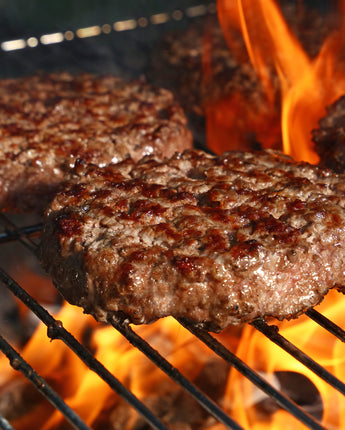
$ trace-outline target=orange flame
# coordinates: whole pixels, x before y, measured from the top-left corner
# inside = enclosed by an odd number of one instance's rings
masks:
[[[106,428],[110,428],[109,420],[114,419],[114,428],[129,429],[137,428],[138,415],[131,406],[125,404],[117,394],[95,373],[90,369],[60,340],[50,340],[47,336],[47,327],[41,323],[34,334],[21,352],[22,357],[29,363],[83,420],[91,428],[103,429],[102,418],[107,424]],[[110,372],[136,396],[145,403],[156,405],[156,414],[160,414],[162,399],[172,399],[172,405],[176,404],[177,411],[183,409],[176,401],[177,396],[182,398],[178,386],[153,363],[111,326],[106,326],[98,323],[90,316],[84,315],[82,310],[65,302],[61,310],[55,317],[63,323],[64,328],[74,335],[77,340],[82,343],[86,332],[92,330],[87,346],[92,350],[94,355]],[[198,377],[208,363],[215,359],[210,350],[173,318],[168,317],[153,324],[135,327],[136,332],[191,381]],[[33,428],[43,430],[54,430],[66,427],[66,423],[61,413],[39,396],[37,402],[22,416],[11,419],[11,423],[17,430],[24,430]],[[0,396],[9,391],[30,385],[20,373],[9,367],[7,357],[0,357]],[[238,345],[238,329],[234,334],[223,334],[225,345]],[[178,412],[168,411],[175,420],[174,413],[179,416]],[[178,419],[182,420],[186,417],[182,414]],[[226,378],[222,383],[224,390]]]
[[[313,383],[320,395],[323,410],[322,419],[322,425],[328,429],[339,429],[344,427],[345,413],[345,397],[291,356],[283,351],[251,326],[246,326],[239,347],[235,353],[251,367],[262,373],[268,381],[272,382],[275,372],[296,372],[306,377]],[[227,408],[232,411],[234,417],[245,428],[249,428],[253,430],[273,430],[288,429],[301,430],[306,427],[297,421],[293,416],[282,410],[264,414],[258,406],[259,401],[263,399],[256,388],[248,381],[234,370],[232,370],[228,382],[226,401]],[[302,316],[296,320],[279,323],[280,333],[340,380],[344,380],[345,374],[345,345],[319,326],[306,316]],[[343,300],[337,291],[331,291],[317,310],[337,324],[342,325],[343,321]],[[297,393],[305,388],[302,379],[299,386],[295,387]]]
[[[280,11],[272,0],[218,0],[219,17],[225,37],[239,59],[243,57],[243,52],[235,47],[234,32],[242,31],[250,58],[265,89],[267,102],[260,112],[248,109],[246,95],[237,93],[207,107],[208,137],[213,140],[211,146],[218,151],[224,150],[229,138],[228,133],[238,142],[250,123],[264,145],[270,147],[275,145],[276,130],[273,131],[276,112],[269,111],[276,107],[277,93],[272,74],[279,78],[281,95],[281,126],[284,150],[295,158],[318,162],[310,141],[310,131],[317,126],[317,121],[325,112],[325,107],[345,92],[345,78],[339,63],[344,45],[345,24],[327,38],[317,57],[311,59],[304,51],[300,43],[289,29]],[[21,353],[32,366],[82,418],[88,425],[95,428],[104,410],[117,412],[121,406],[121,400],[104,382],[89,369],[59,340],[49,341],[45,326],[41,325]],[[65,303],[57,318],[81,343],[88,328],[93,330],[88,345],[102,364],[136,395],[145,402],[154,393],[160,399],[173,390],[169,378],[112,328],[95,323],[91,317],[83,315],[81,310]],[[321,394],[324,412],[322,422],[325,427],[336,430],[345,426],[345,400],[343,396],[251,327],[244,326],[239,344],[236,330],[229,330],[220,335],[221,341],[239,356],[247,364],[270,379],[279,371],[297,372],[308,378]],[[213,355],[204,345],[169,317],[152,325],[137,327],[136,331],[185,375],[188,379],[195,379]],[[305,428],[289,414],[281,410],[265,415],[256,406],[258,393],[256,388],[235,370],[230,370],[223,406],[243,427],[254,430],[290,428],[294,429]],[[279,323],[280,333],[295,344],[341,380],[345,379],[345,345],[334,338],[306,317],[294,321]],[[13,422],[16,429],[35,428],[45,430],[63,428],[63,417],[54,408],[44,403]],[[343,320],[343,301],[336,292],[331,291],[319,309],[336,323],[341,324]],[[0,387],[8,387],[17,383],[28,383],[17,372],[8,366],[7,359],[0,357]],[[134,415],[125,415],[122,423],[117,422],[118,428],[128,429],[134,427],[135,421]],[[204,59],[206,79],[212,75],[212,68],[207,58],[212,49],[211,45]],[[239,131],[233,132],[232,125],[240,122]],[[224,127],[219,131],[219,123]]]
[[[62,342],[58,340],[50,341],[46,333],[46,328],[42,323],[20,354],[38,371],[66,402],[92,428],[102,428],[102,417],[113,415],[116,426],[124,430],[136,428],[138,416],[129,406],[124,405],[120,398]],[[179,396],[175,386],[167,376],[113,328],[96,323],[92,317],[84,315],[81,309],[65,303],[56,317],[82,343],[86,330],[92,328],[92,333],[88,345],[98,360],[140,399],[145,403]],[[330,429],[340,429],[345,421],[345,397],[249,325],[236,328],[230,328],[217,336],[222,343],[253,369],[262,373],[267,380],[274,385],[275,371],[296,372],[308,378],[320,393],[323,407],[322,425]],[[136,327],[135,331],[145,339],[189,379],[193,381],[200,375],[207,364],[215,358],[212,352],[181,326],[173,318],[165,318],[151,325]],[[225,393],[221,403],[226,412],[242,426],[254,430],[305,429],[290,413],[278,409],[265,414],[258,404],[266,398],[252,383],[232,368],[228,377],[224,377]],[[278,323],[281,334],[341,380],[345,380],[345,345],[307,317],[303,316],[295,320]],[[47,403],[39,403],[25,414],[12,422],[17,430],[32,428],[43,430],[53,430],[64,428],[65,422],[61,414]],[[344,300],[336,291],[330,291],[318,310],[337,324],[342,325]],[[7,359],[0,356],[0,392],[28,382],[17,372],[6,364]],[[206,426],[210,430],[217,430],[223,427],[219,424]],[[212,373],[211,381],[220,377]],[[215,368],[218,372],[221,368],[218,361]],[[124,407],[128,411],[123,415]],[[205,392],[209,394],[206,385]]]
[[[289,28],[279,8],[273,0],[218,0],[218,9],[219,19],[225,37],[230,47],[234,47],[233,36],[234,30],[241,29],[250,59],[265,89],[272,106],[275,95],[274,76],[279,78],[281,97],[281,131],[284,151],[297,160],[302,160],[317,163],[319,159],[313,148],[311,140],[311,131],[318,126],[318,121],[326,112],[325,108],[345,93],[345,74],[341,67],[344,63],[343,53],[345,29],[345,24],[338,30],[331,33],[325,41],[318,55],[312,59],[307,55],[299,41]],[[263,141],[263,146],[269,146]]]

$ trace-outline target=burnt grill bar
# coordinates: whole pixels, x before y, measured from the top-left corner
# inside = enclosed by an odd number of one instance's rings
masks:
[[[282,408],[286,410],[303,423],[310,429],[318,430],[325,429],[313,417],[307,413],[294,402],[267,382],[260,376],[226,348],[212,336],[208,333],[182,319],[179,319],[180,324],[196,336],[218,355],[224,359],[243,375],[264,392],[271,398],[277,402]]]
[[[5,231],[2,235],[2,242],[9,242],[13,236],[17,236],[17,240],[33,253],[35,253],[37,246],[35,242],[32,239],[30,232],[30,228],[28,227],[20,229],[11,221],[7,217],[0,213],[0,221],[4,227]],[[35,233],[41,232],[42,226],[39,231]]]
[[[278,327],[274,325],[270,326],[264,321],[258,320],[252,323],[253,326],[273,342],[284,350],[311,370],[321,378],[332,386],[341,393],[345,396],[345,384],[313,360],[303,352],[281,335],[280,336]]]
[[[345,331],[335,324],[330,320],[326,317],[314,309],[309,309],[306,313],[308,316],[310,318],[325,329],[335,336],[340,340],[345,343]]]
[[[35,371],[15,350],[0,334],[0,349],[7,357],[10,361],[11,366],[22,373],[51,404],[63,414],[73,427],[79,430],[91,430],[80,418],[61,398],[47,383],[43,378],[38,375]]]
[[[127,325],[118,322],[113,318],[109,321],[113,326],[113,327],[121,333],[130,343],[141,351],[166,374],[183,388],[200,404],[209,412],[229,429],[240,430],[243,428],[236,423],[226,414],[210,399],[203,393],[199,390],[163,357],[144,340],[139,336]]]
[[[56,320],[23,289],[4,271],[0,267],[0,281],[4,283],[12,292],[17,297],[48,327],[47,335],[52,339],[60,339],[92,370],[96,373],[111,387],[113,391],[117,393],[142,415],[147,422],[151,424],[154,429],[159,430],[168,430],[158,418],[125,387],[82,345],[65,329],[60,321]]]
[[[31,237],[36,235],[34,234],[40,233],[42,229],[42,225],[41,223],[29,226],[25,226],[22,228],[17,229],[19,230],[8,231],[0,233],[0,243],[3,243],[17,240],[22,237]]]
[[[4,417],[0,415],[0,429],[5,430],[14,430],[14,429],[10,424]]]

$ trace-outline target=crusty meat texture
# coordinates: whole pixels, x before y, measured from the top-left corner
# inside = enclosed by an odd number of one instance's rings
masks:
[[[217,331],[227,326],[265,317],[292,318],[319,303],[330,288],[343,286],[345,281],[345,177],[306,163],[297,163],[285,155],[270,150],[250,153],[237,152],[214,156],[198,150],[188,150],[161,161],[149,156],[137,164],[129,160],[103,168],[82,164],[76,165],[76,178],[65,190],[57,195],[46,212],[40,254],[42,265],[52,277],[57,288],[68,301],[82,307],[102,322],[113,316],[138,324],[151,322],[167,315],[185,318],[210,330]]]
[[[136,161],[146,155],[154,154],[158,157],[171,156],[174,152],[192,147],[192,136],[186,125],[187,121],[183,111],[175,101],[171,92],[163,89],[157,89],[140,81],[127,82],[113,76],[96,76],[88,74],[73,76],[67,73],[41,74],[14,79],[0,80],[0,210],[41,213],[56,191],[70,178],[71,170],[78,158],[101,166],[119,161],[129,156]]]

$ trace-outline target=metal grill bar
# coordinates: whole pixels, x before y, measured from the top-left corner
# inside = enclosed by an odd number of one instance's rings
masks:
[[[6,419],[0,415],[0,429],[5,430],[14,430],[14,429]]]
[[[269,326],[265,321],[261,320],[257,320],[252,323],[253,326],[273,342],[291,355],[311,370],[321,378],[332,386],[344,395],[345,395],[345,384],[343,383],[329,372],[323,367],[318,364],[302,351],[278,333],[279,330],[277,326]]]
[[[61,398],[46,382],[43,378],[38,375],[35,371],[12,347],[0,334],[0,349],[9,359],[12,367],[16,370],[20,371],[53,406],[60,411],[73,427],[79,430],[91,430],[80,418]]]
[[[48,328],[48,336],[53,339],[57,338],[63,341],[89,368],[95,372],[118,394],[142,415],[155,429],[166,430],[165,426],[129,391],[100,363],[56,320],[13,280],[6,272],[0,269],[0,279],[27,307],[33,311]],[[227,349],[208,333],[182,320],[178,320],[181,324],[196,336],[217,354],[230,364],[284,409],[309,428],[319,430],[324,429],[319,422],[281,392],[277,390]],[[227,415],[216,404],[200,391],[156,351],[129,327],[114,320],[110,323],[133,345],[139,349],[172,379],[188,392],[211,414],[228,428],[238,430],[243,429]],[[284,338],[278,334],[276,326],[269,326],[263,321],[257,321],[252,325],[275,343],[309,368],[343,394],[345,393],[345,385]],[[37,245],[33,239],[42,228],[41,224],[18,228],[0,213],[0,220],[5,228],[5,232],[0,234],[0,243],[18,240],[35,254]],[[345,332],[325,317],[314,310],[309,310],[307,315],[344,342]],[[2,422],[0,416],[0,428],[11,428],[6,426],[6,420]]]
[[[3,243],[17,240],[21,237],[33,236],[37,233],[41,232],[42,228],[42,224],[41,223],[30,226],[27,226],[13,230],[0,233],[0,243]]]
[[[235,422],[220,408],[208,397],[187,379],[163,357],[144,340],[139,336],[127,325],[117,322],[115,318],[110,318],[109,322],[113,325],[113,327],[121,333],[130,343],[141,351],[166,374],[183,388],[190,393],[193,398],[207,410],[211,414],[227,427],[227,428],[235,430],[244,429]]]
[[[315,321],[318,324],[324,328],[343,342],[345,342],[345,331],[338,326],[333,322],[323,315],[318,312],[314,309],[310,309],[305,313],[309,316],[308,317]]]
[[[2,214],[0,212],[0,220],[1,222],[5,228],[8,235],[16,235],[18,239],[17,240],[21,243],[33,253],[35,254],[35,253],[37,246],[30,236],[29,236],[22,231],[6,217]]]
[[[118,394],[140,413],[147,422],[156,430],[168,430],[156,416],[116,378],[85,348],[64,328],[61,322],[56,320],[41,306],[4,271],[0,267],[0,281],[4,283],[12,292],[17,297],[48,327],[48,336],[52,339],[60,339],[92,370],[96,373]]]
[[[113,325],[119,331],[134,345],[146,355],[157,365],[174,380],[177,382],[197,400],[200,404],[229,429],[239,430],[243,429],[226,414],[217,405],[185,378],[178,370],[174,368],[161,356],[155,351],[142,339],[138,336],[128,327],[127,328],[114,322]],[[7,242],[13,237],[19,237],[24,236],[24,239],[28,239],[34,246],[36,245],[26,236],[43,228],[39,223],[35,226],[19,229],[10,221],[2,215],[3,219],[11,230],[7,234]],[[13,293],[25,303],[25,295],[28,301],[31,297],[3,271],[0,268],[0,278],[9,286]],[[48,327],[48,334],[53,338],[59,338],[67,343],[61,336],[55,333],[56,329],[60,330],[60,326],[56,327],[56,323],[51,323],[44,321],[46,311],[42,307],[43,315],[40,315],[39,304],[36,311],[26,303],[30,308]],[[15,291],[7,284],[13,282],[15,287],[19,287],[18,293],[25,293],[23,297],[19,297]],[[35,253],[35,249],[31,247],[31,251]]]
[[[40,44],[44,45],[57,44],[72,40],[76,37],[80,38],[95,37],[105,34],[109,34],[113,30],[117,32],[136,30],[139,27],[145,27],[149,25],[160,25],[172,20],[178,21],[185,17],[188,18],[197,18],[208,14],[212,14],[216,13],[216,6],[215,2],[211,2],[207,5],[203,4],[188,7],[184,10],[177,9],[170,12],[161,12],[153,13],[149,16],[139,16],[125,19],[113,22],[112,25],[108,24],[98,24],[87,27],[77,29],[75,32],[71,30],[67,30],[63,32],[53,32],[39,36],[32,36],[28,38],[21,38],[3,41],[0,45],[1,51],[8,52],[22,50],[29,47],[31,49],[38,47]]]
[[[307,413],[294,402],[282,393],[269,384],[260,376],[226,348],[212,336],[207,332],[191,324],[187,321],[183,319],[178,319],[181,325],[182,325],[193,334],[196,336],[218,355],[229,363],[254,384],[280,405],[284,409],[290,413],[309,428],[315,430],[325,430],[324,427],[309,414]]]

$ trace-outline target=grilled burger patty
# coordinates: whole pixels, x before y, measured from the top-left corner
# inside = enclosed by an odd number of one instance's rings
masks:
[[[188,150],[162,162],[148,156],[136,164],[130,159],[102,169],[91,165],[76,164],[76,180],[66,189],[57,195],[46,212],[40,254],[42,265],[52,277],[57,288],[68,301],[82,307],[101,322],[112,316],[138,324],[147,323],[168,315],[186,318],[215,332],[229,325],[247,322],[260,317],[292,318],[320,302],[329,289],[345,285],[345,177],[305,163],[297,163],[283,154],[269,150],[249,153],[236,152],[215,156],[196,150]]]
[[[315,146],[315,150],[320,157],[320,164],[333,170],[338,173],[345,173],[345,96],[342,96],[331,105],[327,107],[327,112],[325,116],[320,119],[318,128],[312,131],[312,135]]]
[[[39,75],[0,81],[0,210],[41,211],[52,196],[70,176],[70,169],[78,158],[103,166],[111,162],[115,163],[130,155],[135,161],[145,155],[154,153],[158,156],[170,156],[175,152],[192,146],[192,136],[186,125],[185,115],[168,90],[156,89],[142,82],[127,82],[112,76],[94,76],[87,74],[75,76],[65,73]]]

